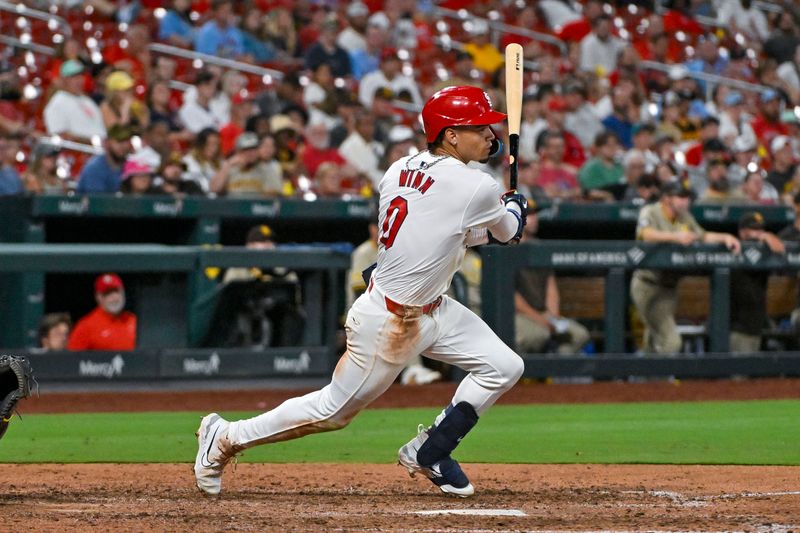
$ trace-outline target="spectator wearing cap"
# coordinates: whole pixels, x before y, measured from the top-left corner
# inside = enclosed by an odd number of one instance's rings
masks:
[[[300,129],[293,119],[284,113],[271,117],[269,123],[273,138],[275,147],[275,159],[280,163],[284,176],[294,176],[296,172],[299,161],[298,157]]]
[[[623,196],[626,185],[623,167],[617,161],[617,155],[621,148],[616,135],[611,132],[602,132],[596,137],[594,145],[595,156],[584,164],[579,170],[578,179],[583,191],[604,191],[619,199]]]
[[[516,274],[516,291],[514,295],[516,345],[518,351],[528,353],[542,353],[550,342],[559,355],[578,354],[590,338],[587,328],[575,320],[564,317],[560,311],[560,296],[554,273],[550,269],[522,268]],[[538,207],[535,201],[529,206],[526,223],[523,229],[521,243],[536,242],[539,225]]]
[[[118,70],[111,73],[105,80],[106,97],[100,105],[104,123],[107,129],[116,124],[124,125],[129,124],[136,128],[145,128],[149,122],[149,111],[143,103],[135,98],[133,93],[134,79],[125,71]]]
[[[603,13],[591,21],[592,31],[580,41],[580,55],[579,70],[587,72],[595,73],[602,77],[607,76],[616,69],[617,60],[619,52],[626,46],[625,42],[611,34],[611,20],[609,16]]]
[[[274,239],[274,233],[271,227],[265,224],[261,224],[250,228],[245,239],[245,247],[252,250],[273,250],[276,246]],[[226,270],[222,283],[228,283],[236,281],[249,281],[258,278],[264,274],[260,269],[256,268],[233,267]]]
[[[360,109],[355,113],[349,135],[339,148],[339,151],[349,164],[362,174],[368,177],[373,184],[373,188],[377,190],[378,184],[384,173],[380,170],[379,165],[384,149],[374,138],[375,126],[372,115],[364,109]]]
[[[200,71],[195,79],[196,95],[196,99],[185,99],[183,104],[178,113],[178,116],[182,124],[190,131],[196,134],[206,128],[213,128],[218,130],[222,125],[220,118],[214,111],[211,106],[212,99],[217,92],[218,79],[211,72],[205,71]]]
[[[231,110],[231,121],[220,128],[221,148],[224,155],[227,156],[234,150],[236,141],[240,135],[244,132],[248,120],[256,111],[252,95],[245,90],[233,96]]]
[[[362,80],[365,75],[378,70],[381,58],[381,51],[386,47],[387,39],[387,32],[381,25],[372,23],[370,18],[365,31],[365,47],[349,51],[353,78],[358,81]]]
[[[212,0],[212,18],[200,27],[195,35],[194,48],[198,52],[230,59],[237,59],[245,54],[243,38],[240,31],[234,24],[233,2],[229,0]]]
[[[154,186],[155,171],[151,167],[139,161],[130,158],[123,167],[122,180],[120,187],[120,192],[126,195],[139,196],[144,195],[161,194],[161,190]]]
[[[126,300],[123,282],[118,275],[111,273],[99,275],[94,284],[94,290],[97,307],[78,321],[69,337],[67,348],[72,351],[89,351],[93,350],[108,351],[123,351],[134,350],[136,343],[136,336],[137,318],[133,313],[124,310]]]
[[[780,197],[774,187],[769,183],[765,181],[764,176],[761,170],[747,172],[740,189],[749,203],[763,205],[777,205],[780,201]]]
[[[717,138],[713,138],[706,141],[702,144],[702,148],[701,163],[696,166],[690,166],[687,170],[690,185],[693,191],[699,196],[703,196],[709,184],[708,175],[710,167],[712,162],[727,162],[730,157],[727,147]]]
[[[736,255],[740,252],[740,243],[737,238],[729,234],[704,231],[689,211],[691,192],[682,182],[675,181],[664,184],[659,202],[644,206],[640,211],[636,231],[636,239],[645,242],[668,243],[685,246],[698,242],[724,245]],[[643,349],[649,353],[678,353],[681,348],[681,338],[676,326],[675,313],[677,306],[677,286],[680,276],[678,272],[671,271],[638,269],[634,272],[631,283],[630,293],[639,315],[645,326],[644,344]]]
[[[16,158],[20,145],[18,137],[14,135],[2,134],[0,137],[0,196],[22,194],[24,191],[23,182],[16,168],[17,162]]]
[[[236,281],[243,281],[258,280],[268,282],[277,279],[282,279],[291,282],[298,282],[297,274],[283,267],[276,267],[268,270],[264,270],[257,268],[234,268],[227,269],[222,283],[228,283]],[[278,247],[275,240],[276,236],[272,228],[265,224],[260,224],[249,229],[245,239],[245,245],[246,249],[264,251],[273,250]]]
[[[258,147],[259,149],[260,142],[256,134],[251,132],[245,132],[239,136],[235,144],[236,153],[224,162],[220,170],[213,178],[211,184],[211,191],[219,194],[224,193],[231,197],[261,197],[278,196],[283,193],[283,183],[282,176],[276,173],[265,163],[260,160]]]
[[[747,198],[739,188],[732,186],[728,177],[728,161],[725,159],[712,159],[706,163],[706,186],[702,193],[699,194],[699,201],[703,203],[720,203],[724,204],[737,203],[747,203]]]
[[[785,124],[780,121],[781,103],[781,97],[779,92],[770,88],[761,93],[759,97],[760,105],[760,114],[751,122],[751,126],[760,144],[768,149],[773,138],[779,135],[785,135],[789,132]]]
[[[102,112],[95,102],[84,93],[84,66],[79,60],[68,60],[61,64],[60,73],[62,88],[51,97],[44,109],[44,122],[48,135],[58,135],[65,138],[82,142],[90,142],[94,139],[105,139],[106,133]]]
[[[205,128],[198,133],[190,151],[183,159],[187,167],[185,178],[196,182],[206,194],[211,192],[211,183],[214,177],[222,168],[221,142],[219,132],[213,128]]]
[[[26,191],[32,194],[57,195],[66,194],[69,190],[67,176],[63,178],[59,176],[57,159],[60,152],[59,147],[44,141],[38,141],[31,154],[31,159],[28,168],[23,177],[24,186]]]
[[[769,272],[758,270],[732,269],[730,284],[730,329],[729,348],[731,353],[752,353],[760,351],[762,330],[769,325],[769,317],[767,311],[767,288]],[[760,212],[750,211],[743,214],[738,223],[738,236],[743,245],[765,246],[770,253],[781,255],[785,253],[785,246],[776,235],[765,230],[764,219]]]
[[[720,122],[719,127],[719,137],[726,143],[732,146],[736,139],[742,139],[741,143],[748,145],[755,145],[757,141],[755,133],[750,123],[752,118],[746,113],[745,100],[742,94],[737,91],[731,91],[724,97],[723,102],[722,110],[719,115]]]
[[[306,53],[306,68],[313,70],[321,63],[327,63],[331,68],[331,72],[334,77],[346,77],[352,75],[352,70],[350,62],[350,57],[345,50],[336,44],[336,40],[339,29],[339,24],[335,14],[332,13],[326,17],[321,26],[318,38],[314,44],[310,46]]]
[[[38,332],[39,347],[42,352],[57,351],[65,351],[67,348],[67,344],[72,323],[71,319],[68,313],[48,313],[42,317],[39,325]]]
[[[557,131],[545,130],[539,139],[539,160],[538,171],[535,182],[549,198],[573,199],[579,197],[581,192],[577,179],[577,167],[565,162],[566,144],[562,133]]]
[[[104,142],[104,153],[92,157],[83,168],[80,174],[76,190],[79,193],[114,193],[118,191],[121,184],[123,165],[132,151],[131,139],[133,132],[130,126],[116,125],[108,130],[108,136]]]
[[[564,128],[577,137],[584,149],[590,149],[597,135],[605,129],[593,106],[588,100],[588,92],[586,87],[582,82],[572,81],[564,86],[564,98],[567,110],[564,121]]]
[[[368,7],[363,2],[355,1],[350,3],[345,10],[347,25],[339,34],[336,41],[337,45],[350,54],[358,50],[365,50],[367,46],[365,35],[368,23],[369,11]]]
[[[505,59],[503,55],[490,39],[490,29],[489,24],[486,20],[477,18],[472,20],[468,30],[470,36],[469,40],[464,46],[464,51],[471,56],[475,66],[478,70],[491,75],[498,71],[505,63]]]
[[[359,100],[367,109],[371,108],[373,99],[377,91],[381,88],[388,88],[396,95],[406,90],[411,96],[413,103],[422,106],[422,99],[416,82],[413,78],[402,73],[402,63],[398,55],[398,51],[393,48],[384,48],[381,53],[381,60],[379,69],[364,76],[359,85]]]
[[[173,152],[167,157],[162,159],[162,163],[158,172],[158,178],[160,181],[160,189],[162,193],[178,197],[189,195],[202,195],[203,191],[199,184],[192,180],[183,179],[187,169],[180,152]]]
[[[791,182],[796,170],[796,158],[790,138],[785,135],[778,135],[773,138],[770,144],[770,152],[772,156],[772,166],[766,178],[769,183],[782,195],[787,192],[791,186]]]
[[[172,0],[170,8],[159,21],[158,39],[172,45],[184,48],[188,48],[194,43],[195,29],[193,22],[190,17],[192,4],[192,0]]]

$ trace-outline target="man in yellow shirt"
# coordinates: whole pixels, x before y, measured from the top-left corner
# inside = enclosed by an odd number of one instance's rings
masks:
[[[472,20],[472,28],[470,31],[472,38],[471,42],[465,44],[464,49],[472,57],[474,65],[477,69],[489,74],[493,74],[504,65],[505,59],[503,55],[495,45],[491,42],[488,22],[482,19]]]

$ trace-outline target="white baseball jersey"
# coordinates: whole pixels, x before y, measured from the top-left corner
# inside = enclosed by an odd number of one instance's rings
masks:
[[[469,228],[491,226],[504,217],[507,211],[500,199],[502,192],[496,181],[483,171],[471,168],[453,157],[434,156],[425,151],[417,155],[401,158],[388,169],[379,184],[380,199],[379,212],[379,246],[378,265],[372,278],[392,300],[407,305],[423,305],[431,302],[447,291],[454,273],[459,269],[466,250],[465,241]]]
[[[347,348],[336,367],[330,384],[318,391],[288,400],[273,410],[250,419],[233,422],[228,426],[227,438],[232,445],[242,448],[301,437],[308,434],[339,429],[390,386],[410,359],[420,354],[461,368],[469,372],[456,390],[450,405],[468,402],[480,416],[518,380],[524,369],[524,363],[480,318],[462,304],[444,295],[439,304],[427,313],[399,315],[389,309],[386,296],[403,305],[421,306],[432,302],[445,293],[465,254],[467,242],[478,243],[470,229],[489,227],[510,237],[516,230],[517,223],[500,200],[500,187],[490,176],[451,157],[432,156],[424,151],[419,156],[402,158],[390,167],[380,182],[379,246],[378,265],[372,277],[375,284],[357,299],[349,311],[346,322]],[[447,415],[444,409],[435,420],[437,424]]]

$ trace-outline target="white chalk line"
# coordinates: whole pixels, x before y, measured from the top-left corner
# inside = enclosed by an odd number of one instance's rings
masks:
[[[510,516],[521,517],[528,516],[523,511],[516,509],[440,509],[436,510],[431,510],[413,511],[413,514],[422,515],[455,515],[478,516]]]

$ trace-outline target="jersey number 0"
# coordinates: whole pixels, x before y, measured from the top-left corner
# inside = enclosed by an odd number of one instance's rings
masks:
[[[384,221],[380,241],[384,245],[385,249],[391,248],[398,232],[408,214],[408,203],[406,199],[401,196],[396,196],[390,203]]]

